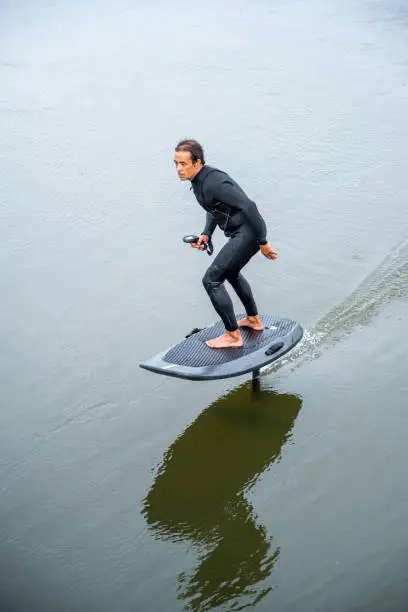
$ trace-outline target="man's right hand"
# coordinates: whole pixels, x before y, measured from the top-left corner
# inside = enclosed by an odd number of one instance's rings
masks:
[[[197,242],[191,244],[192,247],[197,249],[201,250],[205,249],[204,244],[207,244],[209,240],[209,237],[206,235],[205,234],[201,234]]]

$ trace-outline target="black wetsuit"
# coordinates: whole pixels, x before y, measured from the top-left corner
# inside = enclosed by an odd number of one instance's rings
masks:
[[[229,175],[224,172],[205,164],[192,181],[192,188],[199,203],[207,212],[205,228],[202,233],[210,238],[218,225],[229,239],[214,260],[203,277],[203,284],[215,309],[222,319],[226,330],[233,331],[238,328],[232,302],[224,286],[224,281],[228,280],[244,305],[247,315],[253,316],[259,314],[249,284],[240,271],[259,250],[259,245],[266,244],[266,225],[255,204]]]

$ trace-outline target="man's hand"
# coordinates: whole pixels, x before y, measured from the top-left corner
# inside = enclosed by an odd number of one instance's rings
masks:
[[[201,250],[205,249],[204,244],[207,244],[209,240],[209,237],[206,235],[205,234],[201,234],[197,242],[191,244],[192,247],[197,249]]]
[[[269,243],[264,244],[266,245],[260,245],[260,249],[263,255],[267,258],[273,260],[277,259],[278,255],[278,253],[274,250],[272,248]]]

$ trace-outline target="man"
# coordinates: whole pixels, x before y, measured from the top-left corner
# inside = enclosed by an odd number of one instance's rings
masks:
[[[277,254],[268,243],[266,237],[266,225],[256,206],[233,179],[228,174],[205,164],[204,153],[200,144],[194,140],[183,140],[176,145],[174,161],[179,178],[183,181],[190,180],[197,200],[207,213],[205,227],[197,243],[192,244],[193,248],[204,249],[204,244],[208,243],[217,225],[221,228],[229,239],[215,258],[203,277],[203,284],[215,309],[221,318],[227,332],[219,337],[206,342],[210,348],[242,347],[243,343],[239,327],[245,326],[261,332],[263,328],[249,284],[240,271],[260,249],[265,257],[273,260],[277,258]],[[245,307],[247,316],[237,323],[232,302],[224,286],[225,279],[230,283]]]

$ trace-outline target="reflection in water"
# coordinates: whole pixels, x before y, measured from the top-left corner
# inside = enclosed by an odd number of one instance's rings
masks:
[[[241,609],[258,601],[273,588],[262,583],[270,574],[279,554],[279,548],[271,546],[273,538],[268,535],[264,526],[258,522],[256,514],[246,495],[264,471],[274,462],[280,459],[282,447],[290,438],[293,425],[302,403],[298,396],[280,394],[266,389],[259,391],[253,400],[247,388],[241,388],[218,400],[202,413],[192,425],[169,447],[159,468],[153,485],[144,502],[143,512],[149,525],[158,537],[175,541],[189,541],[198,546],[199,564],[191,575],[179,574],[179,598],[186,601],[186,609],[204,611],[229,603],[228,609]]]

